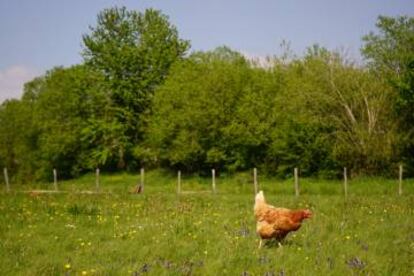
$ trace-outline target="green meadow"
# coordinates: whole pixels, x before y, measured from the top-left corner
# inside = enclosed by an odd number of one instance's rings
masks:
[[[132,194],[131,191],[139,179],[138,175],[124,174],[102,175],[100,179],[100,194],[84,194],[80,191],[95,190],[95,176],[91,174],[75,180],[58,182],[59,190],[64,193],[39,194],[23,192],[34,189],[53,189],[53,183],[17,185],[12,184],[9,194],[3,188],[0,197],[0,275],[229,275],[414,275],[414,180],[403,181],[403,196],[398,196],[398,180],[372,178],[349,180],[348,197],[344,198],[342,182],[313,179],[300,179],[300,197],[294,196],[293,179],[259,178],[259,184],[270,204],[291,208],[311,208],[315,217],[306,221],[298,232],[289,234],[281,247],[269,241],[259,250],[253,213],[254,191],[250,173],[242,173],[231,176],[221,176],[217,178],[217,193],[211,193],[211,179],[182,175],[182,193],[177,195],[176,176],[156,170],[146,174],[144,194]]]

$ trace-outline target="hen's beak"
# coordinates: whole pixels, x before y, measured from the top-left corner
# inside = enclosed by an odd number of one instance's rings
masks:
[[[313,214],[312,213],[310,210],[305,210],[304,212],[305,218],[311,218]]]

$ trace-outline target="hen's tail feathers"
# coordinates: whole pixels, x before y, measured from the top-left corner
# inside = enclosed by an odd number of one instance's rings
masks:
[[[259,191],[256,195],[255,200],[255,204],[261,203],[265,203],[265,199],[264,196],[263,191]]]

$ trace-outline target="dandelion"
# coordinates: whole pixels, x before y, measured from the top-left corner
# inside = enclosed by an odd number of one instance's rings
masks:
[[[83,275],[87,275],[87,271],[82,271],[81,274]]]
[[[208,253],[207,249],[206,251],[205,249],[204,254],[207,255]]]
[[[65,264],[64,268],[65,266],[65,269],[70,269],[71,267],[72,266],[68,263],[69,264]]]
[[[351,238],[348,234],[345,238],[348,240]]]

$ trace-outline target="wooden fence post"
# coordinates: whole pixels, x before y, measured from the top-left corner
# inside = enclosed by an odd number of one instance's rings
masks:
[[[348,168],[344,167],[344,173],[343,171],[344,181],[344,188],[345,198],[347,198],[348,192],[348,186],[347,173],[347,169]]]
[[[4,168],[4,175],[6,187],[6,191],[8,192],[10,191],[9,180],[8,175],[7,168]]]
[[[298,168],[294,168],[294,172],[295,184],[295,195],[298,196],[299,196],[299,181]]]
[[[216,189],[215,174],[215,169],[212,169],[212,187],[213,193],[216,193]]]
[[[144,186],[145,176],[145,172],[144,168],[141,168],[140,173],[140,179],[141,191],[143,194],[144,190]]]
[[[96,170],[96,191],[99,192],[100,190],[100,170],[98,167]]]
[[[181,192],[181,172],[179,169],[178,173],[177,184],[177,193],[180,194]]]
[[[55,191],[58,191],[57,178],[57,170],[55,169],[53,169],[54,181],[54,187]]]
[[[253,172],[253,176],[254,186],[255,196],[258,192],[258,188],[257,173],[257,168],[254,168]]]
[[[399,166],[399,195],[402,195],[403,191],[402,192],[402,188],[403,172],[403,166],[401,163]]]

